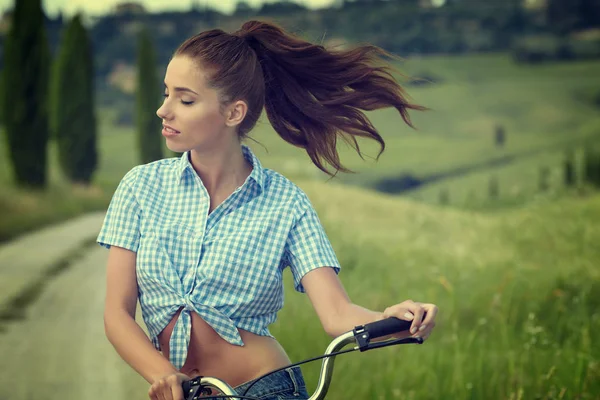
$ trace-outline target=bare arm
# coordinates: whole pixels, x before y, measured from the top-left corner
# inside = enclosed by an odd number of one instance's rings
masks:
[[[412,336],[427,337],[435,325],[434,320],[438,308],[431,304],[416,303],[409,300],[389,307],[383,312],[372,311],[352,303],[337,275],[332,268],[323,267],[315,269],[304,276],[302,282],[308,296],[326,332],[333,337],[340,335],[351,330],[356,326],[363,325],[393,316],[408,321],[413,321],[411,326]],[[406,337],[411,335],[407,332],[393,337]],[[386,336],[377,340],[386,340]],[[423,319],[424,312],[428,315]],[[421,331],[417,330],[422,327]]]
[[[351,301],[335,272],[330,268],[319,268],[310,272],[302,278],[302,283],[324,329],[328,335],[334,337],[353,329],[355,326],[377,321],[383,318],[383,313],[372,311],[354,304]]]
[[[107,267],[107,280],[104,319],[105,331],[108,339],[122,358],[135,370],[151,384],[163,377],[178,372],[174,366],[158,351],[154,347],[149,338],[135,320],[135,316],[137,301],[137,285],[135,268],[136,262],[136,253],[113,245],[109,252]]]

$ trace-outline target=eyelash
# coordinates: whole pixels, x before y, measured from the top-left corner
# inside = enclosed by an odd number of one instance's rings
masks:
[[[188,106],[193,104],[193,101],[187,102],[186,102],[182,100],[181,103]],[[165,98],[168,98],[169,95],[167,94],[163,94],[164,99]]]

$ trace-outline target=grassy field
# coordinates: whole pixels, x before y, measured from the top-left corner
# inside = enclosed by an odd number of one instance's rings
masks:
[[[600,88],[600,78],[596,72],[600,65],[600,61],[595,61],[533,66],[515,66],[508,55],[494,54],[463,57],[434,57],[412,58],[398,66],[406,75],[433,78],[435,84],[406,88],[413,101],[429,107],[431,111],[411,114],[418,132],[403,124],[395,109],[368,113],[371,119],[386,141],[386,150],[377,163],[373,161],[378,149],[372,142],[360,141],[367,158],[363,161],[349,148],[342,144],[339,149],[343,163],[358,174],[340,174],[335,180],[343,183],[372,188],[382,178],[393,178],[405,173],[421,177],[505,157],[515,157],[512,164],[492,169],[480,168],[470,173],[409,193],[413,198],[432,203],[438,202],[440,190],[447,189],[453,206],[481,209],[527,203],[533,196],[541,159],[554,171],[558,169],[563,150],[600,138],[600,119],[597,107],[587,100],[594,88]],[[54,148],[50,150],[51,188],[42,194],[13,188],[7,156],[0,158],[0,214],[0,241],[40,225],[63,219],[88,210],[104,208],[118,182],[127,170],[138,163],[133,130],[113,126],[114,113],[108,108],[99,111],[100,131],[100,165],[92,189],[71,188],[62,178],[56,165]],[[262,119],[251,136],[261,144],[249,142],[265,166],[279,171],[293,180],[304,179],[323,180],[327,177],[313,166],[304,152],[287,144],[276,135],[267,121]],[[502,199],[492,204],[473,192],[485,193],[492,172],[501,183]],[[493,143],[494,126],[500,124],[506,129],[507,141],[503,148],[496,148]],[[6,154],[6,144],[0,140],[0,152]]]
[[[435,330],[424,346],[409,345],[339,356],[328,400],[363,399],[575,399],[598,400],[600,393],[600,343],[594,333],[600,329],[600,246],[600,224],[600,195],[564,198],[549,203],[493,214],[440,208],[341,184],[299,180],[299,185],[311,196],[343,267],[340,277],[352,300],[361,305],[377,310],[408,298],[437,303],[440,309]],[[6,356],[6,367],[0,375],[0,398],[19,400],[35,399],[41,388],[52,388],[44,392],[44,399],[85,399],[147,400],[148,384],[121,360],[105,338],[102,320],[104,297],[103,269],[107,253],[96,247],[50,282],[23,321],[9,325],[6,334],[0,332],[0,353]],[[295,362],[321,354],[329,342],[306,296],[293,292],[291,276],[286,270],[286,304],[272,330]],[[302,367],[310,390],[315,389],[318,363]],[[33,375],[38,385],[30,385]]]
[[[310,194],[324,220],[344,269],[340,276],[354,302],[378,310],[406,298],[435,302],[440,307],[439,324],[424,346],[407,345],[359,354],[342,355],[337,362],[331,399],[365,398],[377,399],[600,399],[600,345],[595,334],[600,328],[600,246],[600,227],[595,221],[600,220],[600,196],[564,198],[551,203],[488,215],[449,209],[443,210],[411,201],[336,185],[311,182],[301,186]],[[296,361],[321,353],[328,342],[306,297],[293,293],[292,285],[288,285],[286,306],[273,331]],[[310,386],[314,387],[318,373],[316,364],[303,368]]]
[[[505,55],[482,55],[462,58],[429,57],[409,60],[403,67],[412,74],[439,77],[440,83],[408,89],[414,100],[434,110],[414,115],[418,133],[405,126],[394,112],[387,110],[369,114],[389,146],[379,162],[363,161],[342,147],[342,161],[360,174],[341,176],[330,182],[311,165],[306,154],[280,140],[263,120],[252,135],[267,148],[249,142],[265,166],[278,170],[304,187],[316,206],[342,264],[342,279],[354,302],[377,310],[408,298],[433,302],[440,306],[439,325],[426,345],[384,349],[374,352],[339,357],[330,398],[413,399],[600,399],[600,345],[594,334],[600,327],[600,224],[600,195],[561,189],[559,167],[565,149],[600,135],[600,120],[597,109],[583,100],[591,87],[600,88],[599,61],[517,68]],[[92,209],[104,209],[121,176],[137,163],[132,130],[113,127],[110,110],[103,110],[100,142],[101,162],[93,188],[72,188],[61,177],[53,159],[51,163],[52,188],[46,193],[25,192],[12,186],[6,157],[0,158],[0,238],[9,238],[22,231]],[[306,297],[292,293],[288,276],[286,306],[273,330],[295,361],[321,353],[328,342]],[[408,171],[421,177],[506,156],[515,156],[515,162],[497,168],[480,170],[426,187],[403,198],[363,190],[383,178],[395,177]],[[477,212],[491,207],[484,197],[490,174],[497,174],[501,187],[503,210],[495,213]],[[540,200],[537,189],[539,166],[550,167],[552,191]],[[504,149],[493,147],[493,128],[500,122],[509,134]],[[448,188],[451,204],[463,209],[435,207],[441,188]],[[312,388],[317,375],[315,366],[303,368]],[[374,156],[374,145],[364,142],[367,153]],[[0,141],[0,151],[6,152],[5,144]]]
[[[539,202],[547,202],[578,191],[584,191],[589,189],[582,180],[583,171],[582,148],[577,148],[574,152],[574,165],[576,176],[575,188],[565,186],[565,162],[567,158],[567,153],[564,149],[544,151],[538,154],[511,162],[504,166],[476,170],[467,174],[438,181],[425,185],[421,188],[408,192],[407,196],[415,200],[432,204],[448,205],[464,209],[486,211],[496,211]]]

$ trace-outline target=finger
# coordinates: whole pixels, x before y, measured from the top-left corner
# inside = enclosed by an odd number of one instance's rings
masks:
[[[435,326],[435,322],[431,322],[426,328],[421,331],[421,330],[418,331],[417,336],[419,336],[423,338],[428,337],[429,337]],[[426,325],[421,325],[424,326]]]
[[[423,307],[419,304],[411,301],[409,301],[400,304],[404,305],[413,315],[413,321],[410,328],[410,333],[414,335],[418,330],[422,323],[423,316],[425,311]]]
[[[157,387],[156,395],[156,399],[159,400],[166,400],[163,391],[163,389],[162,384],[158,389]]]
[[[433,330],[434,329],[431,329],[426,332],[426,336],[424,340],[427,340],[430,336]]]
[[[161,391],[162,396],[161,400],[173,400],[172,391],[169,380],[168,380],[163,387],[162,393]]]
[[[177,376],[171,376],[173,377],[169,377],[170,391],[170,396],[169,400],[184,400],[184,396],[182,387],[181,382],[182,384],[181,379]]]
[[[181,385],[176,385],[171,387],[172,399],[175,400],[185,400],[183,392]]]
[[[424,311],[421,305],[410,300],[407,300],[403,302],[390,307],[386,310],[385,315],[392,316],[409,321],[413,321],[409,330],[414,335],[417,331],[421,323],[420,322],[423,317]],[[409,314],[412,314],[409,319]]]
[[[391,318],[391,317],[400,319],[408,322],[412,321],[414,317],[411,312],[405,310],[402,315],[402,311],[399,311],[399,314],[394,314],[391,312],[384,313],[384,318]],[[396,332],[391,335],[395,338],[400,339],[411,336],[409,331],[410,326],[409,327],[397,332]]]
[[[168,389],[166,381],[163,379],[162,378],[159,382],[157,389],[157,396],[158,400],[169,400],[165,394],[165,390]]]
[[[433,322],[438,312],[438,307],[433,304],[422,304],[422,306],[425,310],[427,315],[426,316],[423,321],[422,324],[428,325]]]
[[[392,316],[409,321],[413,321],[409,330],[414,335],[417,331],[420,325],[424,312],[424,310],[421,305],[412,301],[413,300],[408,300],[403,302],[387,308],[383,315]]]
[[[413,321],[414,317],[413,313],[408,310],[404,303],[400,303],[390,307],[386,308],[383,314],[384,318],[395,317],[407,321]]]
[[[158,383],[156,381],[150,388],[148,392],[149,398],[152,400],[162,400],[160,393],[160,387]]]
[[[395,339],[403,339],[407,338],[411,336],[410,332],[407,330],[403,331],[399,333],[397,333],[390,335]]]
[[[161,398],[159,392],[158,393],[156,386],[149,391],[149,398],[152,400],[161,400]]]

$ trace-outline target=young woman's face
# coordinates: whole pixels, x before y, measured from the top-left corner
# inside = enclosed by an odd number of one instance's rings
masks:
[[[166,144],[169,149],[176,152],[183,152],[194,149],[210,148],[232,138],[227,137],[225,118],[220,111],[220,105],[217,91],[207,86],[204,74],[198,65],[190,58],[183,56],[177,56],[172,59],[167,68],[165,77],[164,102],[157,112],[158,117],[162,119],[163,123],[162,133],[166,140]]]

